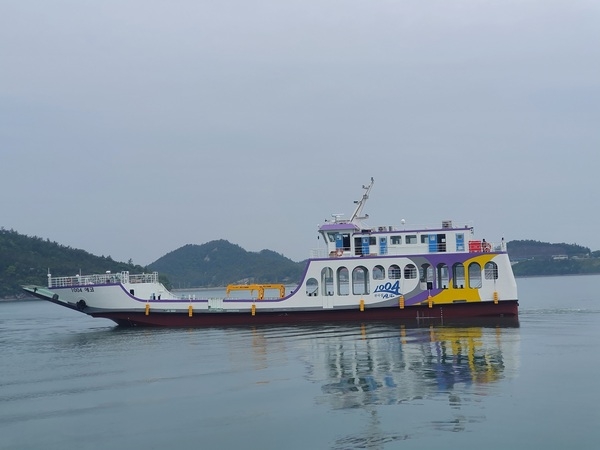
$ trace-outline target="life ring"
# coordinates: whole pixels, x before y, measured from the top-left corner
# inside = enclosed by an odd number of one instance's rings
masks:
[[[485,243],[484,242],[482,246],[483,248],[483,252],[490,252],[491,250],[491,244],[490,244],[486,242]]]
[[[336,250],[336,253],[337,257],[341,257],[343,254],[343,250],[340,248]]]

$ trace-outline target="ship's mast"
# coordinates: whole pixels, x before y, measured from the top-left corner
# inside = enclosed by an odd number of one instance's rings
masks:
[[[373,186],[375,178],[371,177],[371,183],[367,186],[364,185],[362,186],[365,191],[362,197],[359,201],[355,201],[354,203],[357,204],[356,208],[353,213],[351,217],[350,222],[352,223],[356,221],[360,221],[369,218],[368,214],[361,216],[364,207],[368,198],[369,198],[369,194]]]

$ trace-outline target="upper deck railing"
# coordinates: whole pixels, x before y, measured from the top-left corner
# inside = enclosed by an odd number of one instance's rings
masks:
[[[48,278],[48,288],[65,287],[85,286],[94,285],[121,283],[125,284],[132,283],[158,283],[159,281],[158,272],[138,274],[131,274],[127,271],[117,273],[112,273],[108,272],[104,274],[80,275],[65,277],[52,277],[49,273]]]
[[[375,245],[370,246],[368,254],[363,254],[363,247],[358,247],[353,250],[352,247],[344,247],[340,249],[330,250],[321,248],[317,249],[311,249],[310,254],[310,258],[324,258],[373,256],[393,256],[414,255],[430,253],[475,253],[498,252],[507,252],[506,242],[503,240],[499,243],[487,242],[484,240],[469,240],[461,249],[449,247],[446,243],[431,245],[427,243],[417,244],[409,244],[394,246],[389,246],[382,248]]]

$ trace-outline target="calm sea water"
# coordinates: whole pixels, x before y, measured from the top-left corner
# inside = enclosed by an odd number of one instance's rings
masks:
[[[598,449],[600,444],[600,276],[518,279],[521,306],[520,327],[403,327],[393,324],[367,324],[256,328],[174,329],[120,329],[105,319],[96,319],[40,301],[0,302],[0,449],[259,449],[503,449],[507,448]]]

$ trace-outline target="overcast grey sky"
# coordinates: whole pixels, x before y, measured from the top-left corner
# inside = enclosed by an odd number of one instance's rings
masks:
[[[522,239],[575,243],[600,250],[599,168],[600,164],[600,2],[596,0],[217,0],[101,0],[0,0],[0,226],[119,260],[148,264],[183,245],[224,238],[250,251],[271,249],[299,261],[318,245],[316,226],[334,212],[349,215],[371,176],[376,182],[365,211],[370,215],[369,225],[429,224],[448,219],[473,222],[479,236],[491,241]]]

